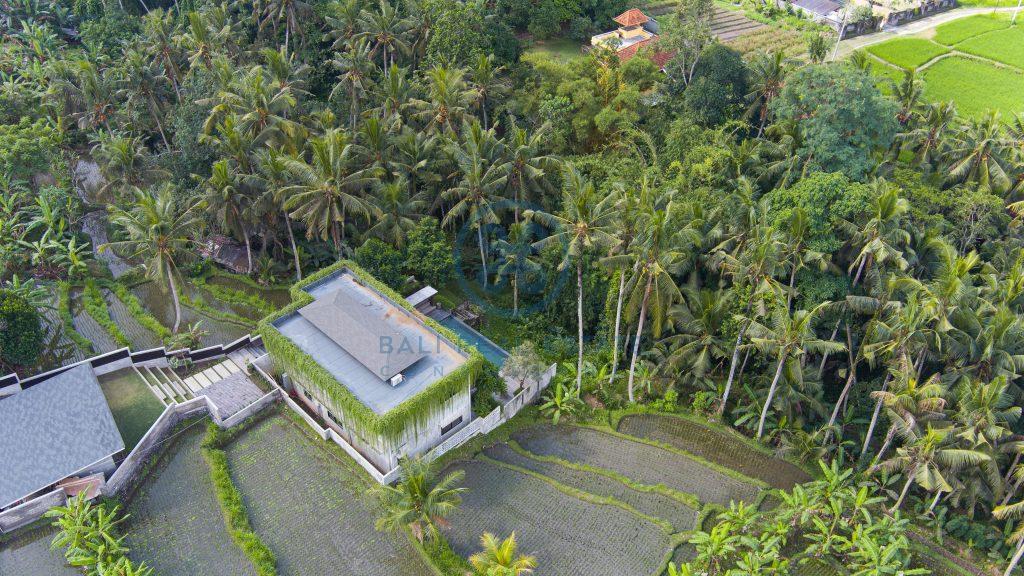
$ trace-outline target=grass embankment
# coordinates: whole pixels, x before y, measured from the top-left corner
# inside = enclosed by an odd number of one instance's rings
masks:
[[[240,425],[230,432],[223,431],[215,424],[210,422],[202,447],[203,456],[209,466],[212,483],[224,516],[225,523],[232,539],[250,560],[260,576],[277,576],[276,559],[273,553],[253,531],[249,519],[241,494],[232,481],[226,453],[223,449],[238,433],[247,428],[247,424]]]
[[[899,38],[867,47],[868,51],[875,56],[905,70],[914,70],[937,57],[950,52],[949,48],[927,39],[913,38]]]
[[[130,346],[130,341],[113,320],[110,315],[109,310],[100,288],[94,280],[90,280],[86,282],[83,290],[82,299],[83,305],[86,311],[110,336],[118,345],[125,347]]]

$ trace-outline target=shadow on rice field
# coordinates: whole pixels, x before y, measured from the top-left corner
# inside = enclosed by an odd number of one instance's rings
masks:
[[[44,523],[36,527],[25,528],[16,534],[0,541],[0,576],[72,576],[82,574],[79,570],[67,565],[60,550],[51,550],[50,545],[56,533],[56,529]]]

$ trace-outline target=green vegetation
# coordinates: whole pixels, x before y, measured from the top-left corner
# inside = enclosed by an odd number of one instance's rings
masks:
[[[46,517],[54,519],[53,525],[60,530],[52,542],[52,548],[63,548],[65,557],[69,565],[81,568],[87,574],[116,574],[120,576],[150,576],[153,572],[143,563],[135,564],[128,558],[129,548],[124,545],[125,536],[119,534],[118,526],[126,520],[120,513],[120,506],[93,505],[87,498],[87,494],[83,492],[70,499],[65,505],[56,507],[46,512]]]
[[[894,65],[907,70],[914,70],[942,55],[948,53],[951,49],[926,39],[918,38],[897,38],[892,40],[878,44],[872,45],[867,48],[868,52]]]
[[[71,299],[70,295],[71,287],[68,282],[58,282],[56,287],[58,294],[58,311],[62,322],[64,333],[68,335],[79,348],[85,351],[93,351],[93,347],[92,342],[80,334],[74,327],[73,317],[71,311]]]
[[[955,101],[959,110],[965,117],[979,117],[989,110],[999,110],[1009,113],[1018,109],[1020,105],[1019,95],[1024,88],[1024,73],[1004,68],[997,68],[970,58],[950,57],[934,64],[924,72],[924,97],[935,102]]]
[[[152,316],[152,314],[144,308],[135,295],[123,284],[119,282],[114,282],[104,285],[108,288],[113,291],[117,298],[123,302],[131,314],[141,325],[155,334],[161,339],[165,341],[172,336],[171,331]]]
[[[243,499],[231,477],[227,456],[223,448],[230,440],[230,436],[226,436],[217,425],[211,422],[208,426],[202,448],[203,456],[210,468],[210,477],[224,516],[224,520],[232,539],[251,561],[259,576],[276,576],[277,572],[275,555],[252,530]]]
[[[541,41],[536,41],[526,50],[526,54],[535,53],[541,53],[555,60],[566,64],[581,58],[583,54],[582,45],[579,41],[566,38],[554,38]]]
[[[37,358],[44,338],[39,311],[25,298],[9,290],[0,290],[0,360],[3,364],[16,366],[33,364]]]
[[[999,15],[986,15],[982,14],[958,19],[940,25],[935,29],[934,41],[949,46],[953,46],[969,38],[975,37],[989,32],[1009,27],[1010,23],[1006,17]]]
[[[127,347],[131,344],[129,340],[113,320],[110,315],[106,301],[97,282],[89,279],[85,284],[82,293],[82,302],[86,311],[110,336],[119,346]]]
[[[956,45],[956,49],[960,51],[1003,63],[1015,67],[1020,71],[1024,71],[1024,26],[1015,26],[1011,28],[991,32],[970,38]]]

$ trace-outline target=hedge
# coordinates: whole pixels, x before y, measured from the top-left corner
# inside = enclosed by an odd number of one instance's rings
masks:
[[[225,523],[234,542],[251,561],[259,576],[277,576],[276,559],[273,553],[253,531],[240,493],[231,478],[226,454],[222,448],[230,441],[230,436],[223,437],[223,433],[217,425],[211,422],[208,426],[207,434],[202,444],[202,454],[209,466],[211,477],[224,517]],[[239,426],[240,431],[247,426]]]
[[[373,277],[352,261],[343,260],[331,266],[323,269],[293,285],[290,290],[292,301],[290,305],[265,318],[259,323],[258,332],[262,336],[264,345],[273,358],[279,370],[298,375],[300,380],[318,388],[326,394],[335,407],[342,411],[346,420],[359,431],[381,436],[388,440],[398,440],[411,422],[417,431],[454,395],[465,388],[479,372],[486,360],[476,349],[466,344],[453,332],[429,318],[423,317],[400,295]],[[420,318],[430,327],[469,356],[467,361],[420,392],[384,414],[376,414],[308,354],[293,343],[273,326],[273,322],[290,314],[311,303],[315,299],[303,289],[346,268],[367,285]]]

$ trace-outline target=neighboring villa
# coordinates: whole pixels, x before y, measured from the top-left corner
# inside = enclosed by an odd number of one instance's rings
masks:
[[[381,474],[397,469],[400,457],[421,455],[454,435],[473,420],[470,395],[474,376],[485,361],[479,352],[462,344],[457,335],[421,314],[401,297],[350,263],[340,263],[296,285],[292,291],[293,304],[260,323],[263,340],[278,373],[287,375],[285,387],[290,388],[333,432],[366,458]]]
[[[616,30],[593,36],[590,44],[595,47],[602,46],[614,49],[621,62],[625,62],[637,55],[642,49],[649,48],[648,58],[657,65],[659,69],[663,68],[672,56],[671,52],[660,52],[655,50],[655,45],[660,37],[658,33],[659,29],[657,22],[650,18],[639,9],[632,8],[612,19],[620,26]]]
[[[114,457],[126,448],[92,367],[87,364],[81,364],[34,385],[0,398],[0,510],[4,510],[55,488],[62,488],[68,496],[84,490],[93,498],[116,467]]]

